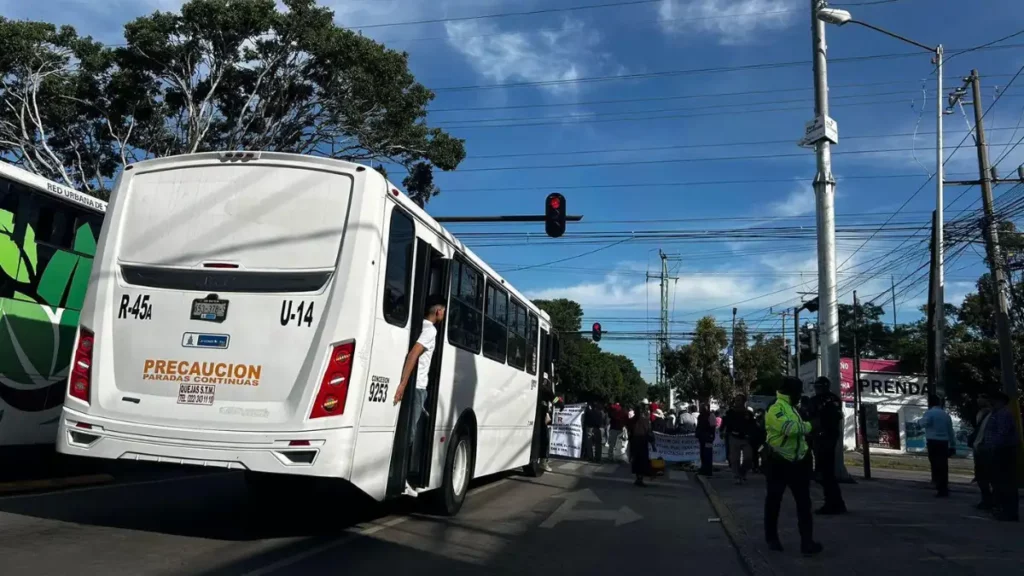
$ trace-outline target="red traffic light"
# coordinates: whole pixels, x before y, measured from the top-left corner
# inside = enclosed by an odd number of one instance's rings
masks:
[[[600,323],[594,323],[592,328],[594,332],[599,332],[601,331],[601,327]]]
[[[556,210],[560,209],[561,205],[561,200],[557,197],[553,197],[549,199],[549,204],[552,209]]]

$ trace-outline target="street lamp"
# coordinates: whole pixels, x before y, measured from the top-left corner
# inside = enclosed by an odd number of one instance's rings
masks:
[[[935,47],[928,46],[871,24],[854,19],[849,11],[835,8],[820,8],[816,13],[817,19],[825,23],[841,26],[850,23],[857,24],[920,48],[934,55],[933,62],[936,66],[936,78],[937,82],[936,101],[936,206],[935,244],[936,256],[936,271],[934,275],[935,289],[935,353],[933,378],[937,391],[944,388],[942,375],[943,371],[944,313],[944,262],[943,233],[944,221],[943,212],[944,180],[943,157],[943,117],[945,113],[943,105],[943,48],[941,44]]]

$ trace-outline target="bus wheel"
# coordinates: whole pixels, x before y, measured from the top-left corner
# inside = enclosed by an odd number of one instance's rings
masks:
[[[440,515],[453,516],[458,513],[464,502],[472,478],[473,450],[471,439],[461,428],[451,438],[446,458],[442,486],[435,493],[435,508]]]

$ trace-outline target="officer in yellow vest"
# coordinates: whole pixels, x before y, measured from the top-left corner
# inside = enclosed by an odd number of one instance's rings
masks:
[[[812,430],[812,424],[803,420],[795,407],[802,394],[803,385],[799,379],[785,376],[777,394],[777,401],[767,409],[765,421],[766,439],[764,465],[767,483],[767,492],[764,510],[765,537],[770,550],[783,551],[778,535],[778,520],[782,499],[787,486],[791,492],[796,503],[802,554],[809,555],[820,553],[824,547],[813,540],[813,524],[810,485],[812,473],[808,436]]]

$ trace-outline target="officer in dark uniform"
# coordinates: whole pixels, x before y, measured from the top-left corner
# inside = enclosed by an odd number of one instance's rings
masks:
[[[816,513],[820,514],[841,514],[847,511],[836,476],[837,447],[843,430],[843,419],[841,399],[830,391],[830,380],[826,377],[819,377],[814,384],[816,394],[811,400],[809,408],[810,416],[813,423],[813,441],[814,457],[824,493],[825,503]]]

